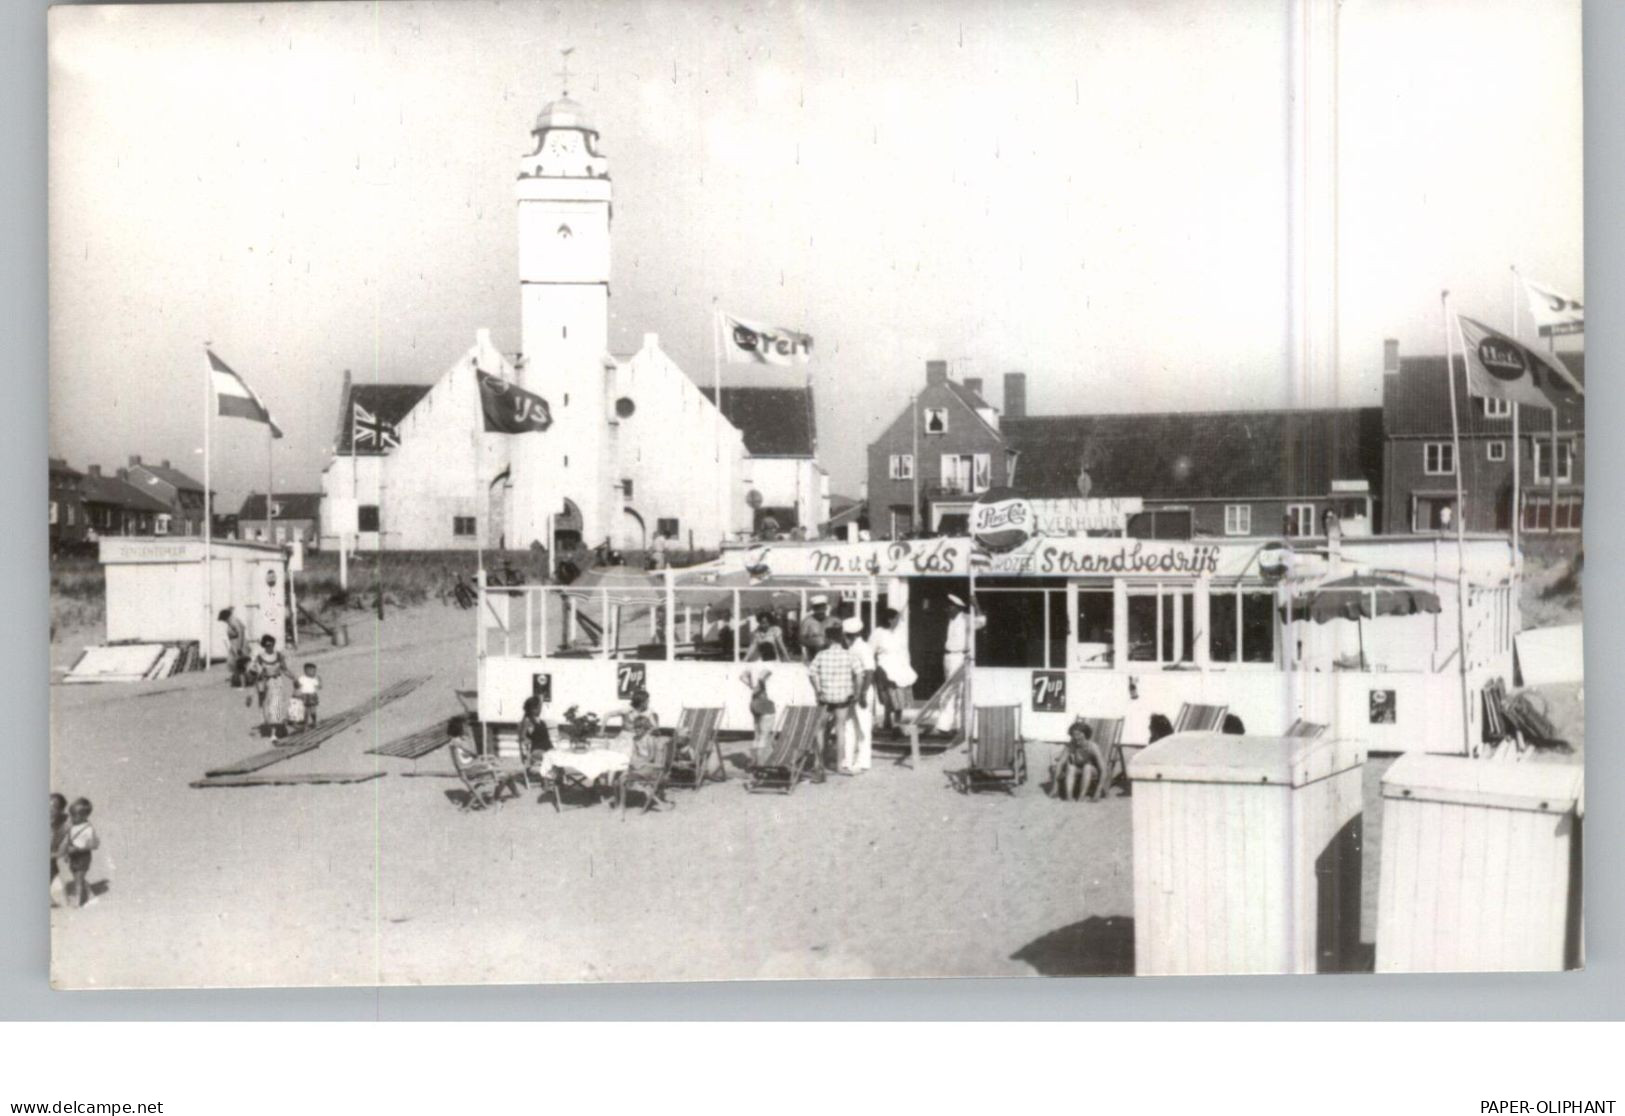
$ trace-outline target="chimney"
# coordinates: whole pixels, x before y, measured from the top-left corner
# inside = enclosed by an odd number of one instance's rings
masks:
[[[97,477],[102,477],[102,472],[100,464],[92,464],[87,467],[89,475]]]
[[[977,377],[968,377],[963,381],[965,387],[978,396],[982,396],[983,386],[983,382],[981,378]]]
[[[119,468],[117,471],[117,479],[127,482],[129,477],[129,473],[127,468]]]
[[[129,456],[128,462],[130,467],[140,466],[142,464],[142,460],[140,454],[133,454]]]
[[[948,379],[947,361],[943,360],[927,360],[926,365],[926,381],[928,387],[946,383]]]
[[[1385,339],[1383,346],[1383,374],[1392,374],[1399,372],[1399,343],[1397,339]]]
[[[1025,419],[1027,412],[1026,378],[1024,372],[1010,372],[1004,376],[1004,418]]]
[[[171,459],[163,459],[161,465],[162,463],[162,468],[166,469],[166,470],[171,468]]]

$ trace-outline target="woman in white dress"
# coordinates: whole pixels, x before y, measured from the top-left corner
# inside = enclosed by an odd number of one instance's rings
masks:
[[[883,707],[882,730],[896,733],[901,729],[903,714],[908,706],[908,693],[918,677],[911,664],[906,637],[898,630],[903,615],[895,609],[885,608],[879,613],[879,623],[869,641],[876,660],[876,688]]]

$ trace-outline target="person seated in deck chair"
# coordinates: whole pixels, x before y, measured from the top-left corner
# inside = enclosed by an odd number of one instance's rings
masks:
[[[1068,741],[1063,752],[1057,757],[1050,773],[1050,789],[1053,796],[1063,801],[1098,800],[1105,796],[1105,761],[1093,739],[1092,729],[1082,719],[1074,721],[1068,730]]]

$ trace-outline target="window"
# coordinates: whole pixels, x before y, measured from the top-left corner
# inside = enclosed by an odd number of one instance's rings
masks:
[[[1194,596],[1190,589],[1130,588],[1128,598],[1128,659],[1132,662],[1174,664],[1194,661]]]
[[[57,501],[49,501],[49,521],[50,525],[55,525],[58,523],[59,511]]]
[[[892,481],[905,481],[912,480],[914,476],[914,460],[912,454],[894,454],[890,456],[889,476]]]
[[[1487,442],[1486,452],[1488,462],[1504,462],[1507,458],[1507,442],[1499,440]]]
[[[1548,493],[1526,493],[1523,515],[1523,529],[1531,531],[1547,531],[1552,529],[1551,501]],[[1583,514],[1583,494],[1560,495],[1557,506],[1556,529],[1562,531],[1579,530],[1582,526]]]
[[[948,433],[948,413],[946,408],[934,407],[928,407],[923,410],[923,431],[928,435],[939,435]]]
[[[679,519],[670,517],[657,519],[657,533],[669,539],[675,540],[679,538]]]
[[[1275,659],[1275,634],[1274,597],[1272,593],[1253,591],[1215,591],[1211,592],[1209,604],[1209,656],[1213,663],[1273,663]]]
[[[1078,666],[1085,669],[1105,669],[1113,665],[1115,626],[1114,592],[1109,589],[1080,589],[1077,593],[1077,618]]]
[[[977,633],[977,665],[991,667],[1066,668],[1066,596],[1064,588],[1002,588],[979,586],[978,599],[988,624]]]
[[[155,518],[153,530],[156,535],[165,535],[169,534],[171,518],[168,514],[160,514]]]
[[[377,505],[360,505],[358,509],[357,526],[358,531],[367,532],[379,532],[379,509]]]
[[[1315,509],[1313,504],[1293,504],[1286,507],[1285,529],[1288,537],[1303,538],[1312,537],[1316,534]]]
[[[1487,397],[1483,399],[1483,412],[1486,417],[1497,418],[1509,417],[1511,410],[1511,404],[1509,400]]]
[[[453,531],[454,537],[472,537],[477,534],[476,517],[472,516],[453,516]]]
[[[890,535],[893,539],[910,537],[914,530],[914,518],[912,509],[906,506],[891,506],[890,511]]]
[[[624,478],[621,483],[624,498],[629,500],[633,498],[634,494],[634,481],[630,478]]]
[[[1424,474],[1429,475],[1455,475],[1453,446],[1450,442],[1424,442]]]
[[[1534,443],[1534,477],[1536,481],[1550,482],[1552,478],[1550,474],[1551,446],[1549,441],[1543,442],[1537,439]],[[1569,442],[1558,442],[1558,483],[1571,483],[1573,478],[1573,445]]]
[[[1225,535],[1249,535],[1251,531],[1251,505],[1225,505]]]
[[[991,487],[991,454],[941,454],[941,486],[945,491],[955,493],[978,493],[986,491]]]

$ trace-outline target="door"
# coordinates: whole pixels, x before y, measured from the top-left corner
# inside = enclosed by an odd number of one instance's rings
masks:
[[[912,590],[908,620],[910,657],[918,677],[913,694],[922,700],[930,697],[944,682],[943,656],[947,632],[947,597],[952,594],[966,600],[969,589],[967,579],[945,578],[916,578],[910,582]]]

